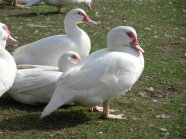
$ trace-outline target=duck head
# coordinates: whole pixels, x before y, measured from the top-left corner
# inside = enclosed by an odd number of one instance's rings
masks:
[[[76,23],[74,24],[82,23],[97,24],[95,21],[91,20],[85,12],[85,11],[79,8],[75,9],[74,9],[67,13],[67,15],[65,17],[65,21],[69,23],[67,24],[72,23]]]
[[[12,37],[8,28],[5,24],[1,23],[0,24],[0,39],[1,41],[5,41],[9,40],[10,42],[17,43],[17,40],[16,40]]]
[[[58,61],[58,66],[60,71],[64,72],[66,70],[70,68],[74,65],[79,62],[81,58],[80,58],[79,54],[73,51],[69,51],[65,52],[62,56],[61,55]]]
[[[113,49],[114,46],[129,46],[133,48],[134,49],[139,52],[144,53],[144,50],[139,46],[137,38],[137,34],[134,28],[133,28],[129,26],[121,26],[114,28],[108,33],[107,38],[107,44],[109,49]]]

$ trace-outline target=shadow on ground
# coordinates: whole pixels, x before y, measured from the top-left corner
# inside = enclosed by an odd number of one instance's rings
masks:
[[[58,14],[55,10],[54,12],[49,12],[43,13],[39,12],[35,12],[20,14],[14,14],[8,16],[15,17],[29,17],[42,16],[50,16]]]
[[[3,130],[7,131],[7,130],[12,131],[16,131],[39,130],[57,130],[65,128],[72,127],[77,125],[82,124],[90,120],[92,120],[86,116],[82,111],[73,110],[69,112],[63,111],[65,112],[56,112],[47,117],[43,119],[41,119],[39,118],[40,114],[30,114],[19,116],[17,116],[3,120],[0,123],[0,128],[3,132]]]
[[[57,130],[70,127],[76,126],[84,123],[91,120],[91,118],[87,117],[83,110],[84,109],[76,110],[71,109],[69,112],[68,108],[71,106],[66,106],[61,108],[60,112],[55,111],[55,112],[48,116],[40,120],[40,116],[41,112],[45,106],[46,105],[36,106],[32,106],[21,104],[20,104],[16,102],[6,95],[1,98],[0,103],[0,109],[6,109],[4,110],[11,109],[17,109],[21,111],[24,111],[24,114],[15,115],[15,116],[12,115],[8,117],[1,120],[0,123],[0,131],[11,131],[11,132],[32,130]]]
[[[22,111],[33,112],[37,112],[42,110],[45,106],[46,105],[33,106],[22,104],[15,101],[7,95],[6,94],[2,96],[0,100],[0,109],[2,110],[17,109]]]

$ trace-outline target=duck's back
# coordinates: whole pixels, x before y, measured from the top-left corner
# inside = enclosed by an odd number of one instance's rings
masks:
[[[50,99],[52,95],[54,88],[55,90],[57,80],[63,72],[58,71],[58,68],[50,67],[33,65],[35,66],[33,68],[25,69],[21,69],[17,71],[16,78],[14,83],[12,87],[8,92],[11,97],[15,100],[19,102],[27,104],[34,105],[41,103],[47,103]]]
[[[20,47],[13,52],[13,56],[15,60],[17,65],[20,64],[25,64],[42,65],[57,66],[58,60],[61,55],[68,51],[73,51],[77,52],[80,56],[82,58],[86,57],[89,54],[91,45],[90,42],[90,40],[87,34],[82,30],[78,28],[74,28],[76,29],[72,29],[68,35],[57,35],[45,38],[32,43],[28,44],[24,46]]]
[[[64,35],[57,35],[49,37],[37,41],[26,45],[21,47],[20,47],[13,52],[13,57],[14,57],[17,64],[29,64],[40,65],[44,65],[57,66],[57,63],[58,59],[64,52],[69,51],[76,51],[76,45],[68,36]]]

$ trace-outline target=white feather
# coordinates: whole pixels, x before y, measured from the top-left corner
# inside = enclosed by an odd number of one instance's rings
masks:
[[[144,61],[142,53],[136,50],[130,46],[131,38],[127,37],[127,32],[132,32],[136,36],[135,30],[133,28],[124,26],[119,27],[115,28],[108,33],[107,44],[108,48],[96,51],[81,61],[76,65],[70,69],[65,72],[59,79],[57,84],[57,88],[56,88],[50,101],[43,111],[41,117],[45,117],[55,110],[60,106],[72,101],[74,101],[87,106],[94,106],[102,103],[106,100],[120,95],[127,92],[135,83],[137,81],[143,70],[144,65]],[[112,42],[112,45],[109,43]]]

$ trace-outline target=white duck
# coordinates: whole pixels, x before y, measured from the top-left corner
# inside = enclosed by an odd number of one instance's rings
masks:
[[[29,7],[38,3],[43,2],[44,2],[48,5],[56,6],[58,10],[59,13],[62,13],[61,8],[67,5],[69,5],[75,3],[84,3],[88,6],[89,10],[91,10],[91,6],[92,0],[30,0],[25,6],[25,7]]]
[[[63,73],[63,74],[58,81],[57,86],[49,103],[44,109],[42,113],[41,118],[42,118],[48,115],[59,107],[67,103],[72,101],[83,105],[90,106],[94,106],[98,104],[103,104],[103,110],[102,117],[105,118],[118,119],[122,119],[122,115],[115,115],[109,114],[109,109],[108,104],[110,99],[114,97],[119,96],[131,89],[140,76],[143,70],[144,66],[144,59],[142,54],[144,51],[138,44],[137,36],[136,32],[132,27],[126,26],[120,26],[113,29],[108,33],[107,38],[107,48],[95,52],[91,54],[87,57],[81,61],[72,68]]]
[[[46,66],[42,65],[18,65],[18,68],[15,80],[13,85],[8,92],[8,93],[12,98],[18,102],[31,105],[37,105],[43,103],[48,103],[51,98],[52,94],[55,90],[57,81],[60,76],[63,72],[64,71],[68,69],[77,63],[80,59],[80,57],[76,52],[68,51],[61,56],[59,60],[59,71],[57,67]]]
[[[27,64],[42,65],[57,66],[57,62],[60,56],[65,52],[69,51],[73,51],[77,52],[80,56],[82,58],[86,57],[89,54],[91,46],[90,39],[88,35],[81,29],[76,24],[86,22],[92,24],[96,24],[96,22],[92,21],[86,14],[82,9],[73,9],[66,15],[64,21],[65,31],[68,35],[57,35],[45,38],[24,46],[20,47],[13,52],[13,56],[15,59],[17,65],[20,64]]]
[[[4,48],[6,47],[7,40],[11,41],[11,42],[15,43],[18,41],[16,40],[12,37],[8,28],[6,25],[0,22],[1,35],[0,42],[0,46]]]
[[[16,65],[14,60],[10,53],[4,48],[6,44],[6,40],[9,39],[15,41],[17,41],[16,40],[12,38],[9,31],[7,26],[1,23],[0,24],[0,97],[11,87],[15,78],[16,72]]]

